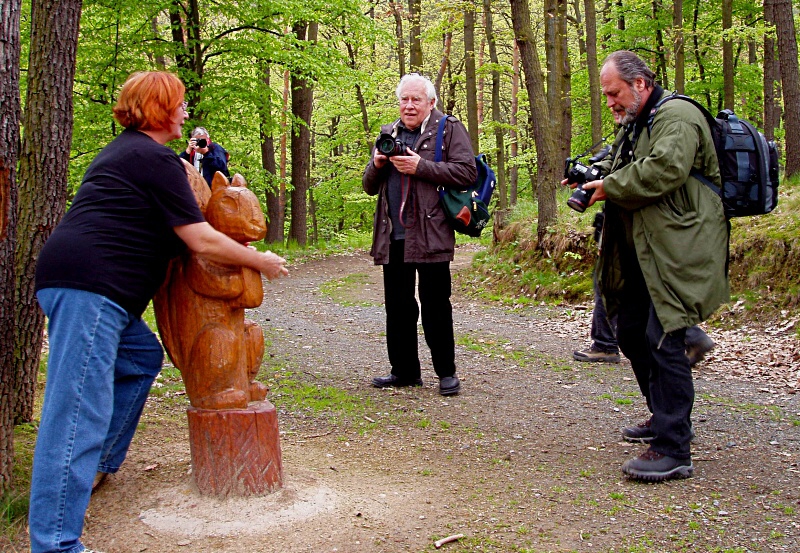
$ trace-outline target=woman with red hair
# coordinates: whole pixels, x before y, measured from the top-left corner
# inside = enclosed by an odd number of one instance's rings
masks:
[[[180,137],[185,119],[184,86],[176,76],[166,72],[139,72],[128,78],[113,109],[116,120],[125,128],[91,163],[70,209],[42,249],[36,265],[36,296],[48,319],[49,351],[47,381],[34,459],[29,514],[31,553],[87,552],[80,539],[94,479],[117,471],[125,458],[151,386],[161,368],[164,355],[160,343],[140,317],[164,279],[168,262],[186,247],[220,263],[252,267],[271,280],[287,273],[284,259],[271,252],[262,253],[242,245],[212,228],[203,218],[179,157],[164,144]]]

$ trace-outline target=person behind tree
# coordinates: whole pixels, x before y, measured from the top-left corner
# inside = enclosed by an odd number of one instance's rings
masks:
[[[648,126],[649,111],[666,92],[655,82],[655,74],[638,56],[628,51],[615,51],[605,60],[601,72],[601,86],[611,112],[621,128],[612,147],[611,156],[595,164],[606,177],[584,184],[584,188],[595,189],[589,204],[606,199],[602,246],[597,269],[598,287],[611,317],[617,316],[617,337],[621,350],[629,360],[652,417],[640,426],[652,434],[647,452],[622,464],[622,470],[629,478],[652,481],[691,476],[694,469],[691,457],[692,424],[690,418],[694,400],[694,387],[685,345],[686,329],[709,317],[719,305],[729,300],[727,261],[728,227],[720,197],[689,172],[695,170],[720,186],[719,167],[710,130],[702,113],[688,102],[664,103]]]
[[[376,148],[362,178],[363,189],[369,194],[378,196],[371,253],[376,264],[382,266],[385,294],[387,348],[391,370],[390,375],[372,378],[375,387],[422,386],[420,359],[418,355],[417,328],[420,307],[415,297],[417,275],[423,329],[426,342],[431,351],[432,365],[439,379],[439,391],[443,396],[460,392],[460,381],[456,374],[453,320],[452,316],[450,263],[454,257],[455,235],[441,207],[437,187],[463,188],[476,182],[477,170],[469,136],[462,123],[449,117],[444,127],[443,162],[434,162],[439,120],[447,116],[434,108],[437,99],[435,88],[430,80],[416,73],[404,75],[396,90],[401,118],[381,128],[381,132],[395,148],[389,157]]]
[[[223,173],[226,177],[230,177],[228,166],[229,153],[219,144],[211,142],[210,133],[203,127],[196,127],[192,132],[191,137],[187,144],[186,150],[179,154],[181,158],[190,162],[203,176],[210,188],[214,176],[218,171]]]
[[[91,163],[69,210],[45,244],[37,261],[35,287],[39,303],[48,318],[49,351],[46,387],[34,456],[29,509],[29,530],[32,553],[87,552],[80,540],[94,479],[117,471],[125,458],[151,386],[162,366],[162,347],[141,316],[164,279],[169,261],[186,247],[220,263],[252,267],[269,279],[288,274],[284,259],[270,252],[262,253],[241,244],[212,228],[204,219],[188,181],[184,164],[165,144],[180,137],[187,114],[182,81],[168,72],[142,72],[133,74],[123,86],[113,110],[115,119],[125,128]]]

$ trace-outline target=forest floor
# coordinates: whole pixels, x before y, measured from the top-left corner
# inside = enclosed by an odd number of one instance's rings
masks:
[[[179,391],[165,392],[175,371],[166,371],[149,402],[126,463],[91,499],[84,536],[87,547],[108,553],[225,552],[435,552],[435,540],[461,533],[462,537],[440,548],[452,552],[799,552],[800,544],[800,357],[792,321],[780,320],[769,328],[707,329],[718,345],[695,370],[694,478],[649,485],[625,479],[619,466],[645,449],[621,440],[620,427],[644,420],[648,415],[627,361],[617,364],[578,363],[570,353],[588,344],[590,306],[507,306],[479,299],[455,286],[453,300],[461,394],[442,398],[421,333],[424,388],[378,390],[369,384],[372,377],[390,372],[385,350],[382,273],[363,252],[308,261],[291,267],[291,276],[266,286],[264,305],[247,316],[262,323],[268,342],[263,379],[273,388],[267,398],[278,407],[284,477],[284,489],[262,498],[216,500],[201,496],[193,488],[184,395]],[[459,248],[453,268],[456,273],[469,265],[474,250]],[[12,542],[0,543],[5,551],[27,551],[27,539],[22,531]]]

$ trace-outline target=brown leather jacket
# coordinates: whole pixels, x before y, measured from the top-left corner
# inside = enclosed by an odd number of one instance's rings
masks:
[[[465,188],[474,184],[477,174],[474,156],[469,136],[463,124],[452,116],[446,122],[444,130],[442,162],[434,162],[436,139],[440,118],[446,116],[434,108],[413,149],[421,158],[415,174],[410,176],[409,192],[404,219],[409,222],[405,235],[405,262],[410,263],[453,261],[455,241],[454,231],[446,219],[439,200],[438,187],[455,188]],[[368,195],[378,195],[374,224],[373,244],[370,253],[377,265],[388,264],[390,239],[392,225],[389,213],[387,194],[387,182],[391,164],[387,163],[382,169],[376,169],[371,158],[362,178],[363,188]],[[381,132],[395,135],[398,121],[381,127]]]

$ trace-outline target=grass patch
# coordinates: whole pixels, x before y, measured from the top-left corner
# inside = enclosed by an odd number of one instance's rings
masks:
[[[321,293],[329,297],[335,302],[340,305],[348,307],[358,306],[363,307],[368,307],[380,305],[374,302],[364,301],[353,301],[349,298],[358,297],[359,291],[370,284],[369,279],[369,275],[363,273],[349,274],[345,277],[325,282],[320,287]]]
[[[354,395],[335,387],[318,384],[310,384],[300,379],[299,375],[288,371],[280,371],[275,373],[268,383],[270,390],[270,399],[273,403],[293,412],[305,412],[315,415],[326,415],[336,418],[341,417],[351,419],[362,417],[373,407],[370,399]]]

